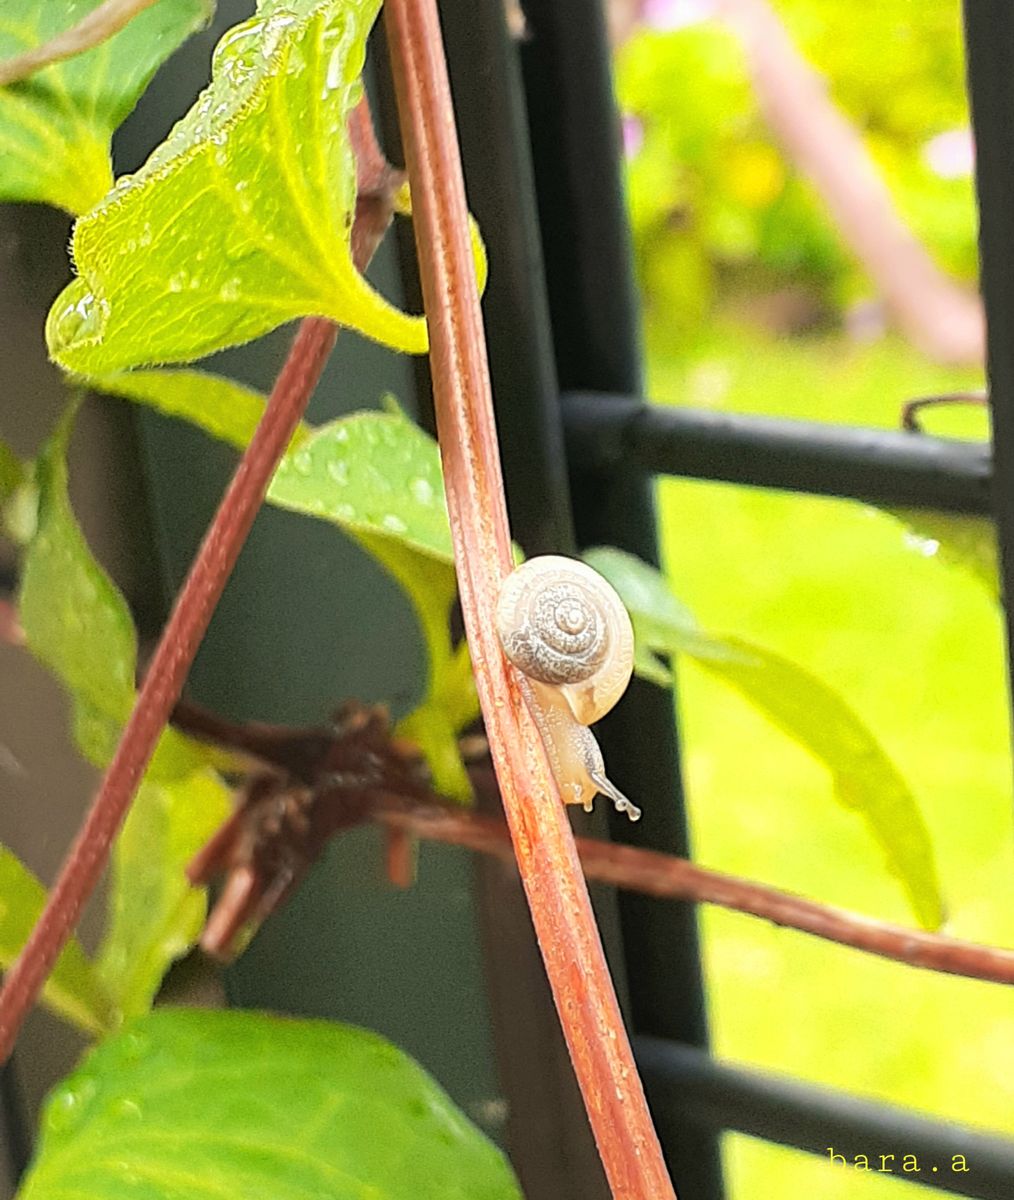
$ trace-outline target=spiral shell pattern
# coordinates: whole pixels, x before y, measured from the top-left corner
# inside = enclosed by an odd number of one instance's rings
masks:
[[[526,561],[509,576],[501,592],[497,609],[497,630],[506,655],[527,677],[549,685],[564,688],[578,700],[574,708],[595,712],[589,723],[610,709],[629,681],[632,656],[632,634],[629,618],[617,594],[601,576],[581,562],[558,556],[542,556]]]

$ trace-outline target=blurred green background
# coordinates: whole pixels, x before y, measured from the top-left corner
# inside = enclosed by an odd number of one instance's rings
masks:
[[[938,366],[885,328],[876,295],[812,191],[785,157],[758,111],[738,44],[707,0],[647,0],[634,30],[617,49],[617,89],[623,111],[630,204],[645,311],[650,395],[659,402],[891,427],[909,397],[982,385],[982,368]],[[797,661],[835,687],[878,734],[915,791],[933,836],[950,914],[948,932],[975,940],[1014,944],[1011,771],[1002,626],[996,601],[982,582],[913,543],[898,520],[859,504],[670,479],[658,485],[666,564],[675,590],[708,629],[747,636]],[[1006,988],[912,970],[711,908],[702,912],[715,1048],[722,1057],[1014,1134],[1014,994]],[[830,94],[856,125],[909,226],[953,279],[974,281],[976,224],[958,0],[889,0],[858,7],[831,0],[776,0],[774,7],[805,56],[827,77]],[[836,806],[826,772],[720,683],[687,663],[680,672],[680,707],[696,853],[703,863],[886,919],[911,924],[905,902],[860,819]],[[734,1135],[725,1142],[732,1196],[873,1200],[916,1193],[898,1176],[862,1174]],[[988,427],[980,409],[928,421],[935,432],[984,438]]]

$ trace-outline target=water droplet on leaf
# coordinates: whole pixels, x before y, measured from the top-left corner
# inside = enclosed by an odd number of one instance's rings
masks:
[[[428,480],[423,477],[418,477],[411,480],[409,485],[409,489],[413,497],[421,504],[428,504],[432,503],[435,494],[433,486]]]
[[[347,485],[349,477],[348,464],[342,460],[332,460],[327,463],[327,470],[328,474],[334,482],[342,486]]]

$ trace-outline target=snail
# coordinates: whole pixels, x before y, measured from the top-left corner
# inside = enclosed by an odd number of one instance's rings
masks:
[[[582,562],[549,554],[527,560],[508,576],[499,595],[496,614],[497,633],[506,657],[519,671],[521,685],[538,727],[565,802],[581,804],[589,812],[596,794],[608,795],[618,812],[626,812],[633,821],[642,813],[608,780],[599,746],[588,727],[607,713],[624,693],[632,673],[634,642],[631,621],[617,593],[606,580]]]

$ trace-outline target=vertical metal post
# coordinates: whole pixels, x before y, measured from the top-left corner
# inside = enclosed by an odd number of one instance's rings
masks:
[[[968,77],[976,151],[976,175],[980,228],[979,238],[981,287],[986,309],[988,341],[987,363],[993,439],[993,501],[1000,551],[1002,586],[1007,621],[1008,685],[1014,678],[1010,656],[1014,641],[1014,413],[1014,271],[1010,268],[1014,257],[1014,9],[1007,0],[964,0]]]
[[[25,1124],[21,1100],[18,1090],[15,1070],[16,1058],[12,1058],[0,1068],[0,1147],[2,1151],[3,1164],[0,1170],[0,1194],[13,1196],[26,1169],[31,1155],[31,1139]]]
[[[521,49],[558,375],[562,389],[640,394],[642,382],[636,293],[618,158],[619,139],[603,13],[600,0],[525,0],[529,29]],[[707,1039],[697,924],[692,908],[624,895],[620,903],[633,1029],[703,1047]],[[688,853],[672,697],[651,686],[636,682],[620,707],[602,726],[602,739],[611,774],[644,807],[645,815],[637,827],[614,821],[614,835],[632,843],[678,854]],[[649,484],[645,478],[583,471],[581,462],[572,462],[572,497],[580,546],[609,542],[656,562],[655,519]],[[677,1188],[695,1200],[712,1200],[723,1195],[718,1144],[714,1134],[660,1122],[660,1132]]]

